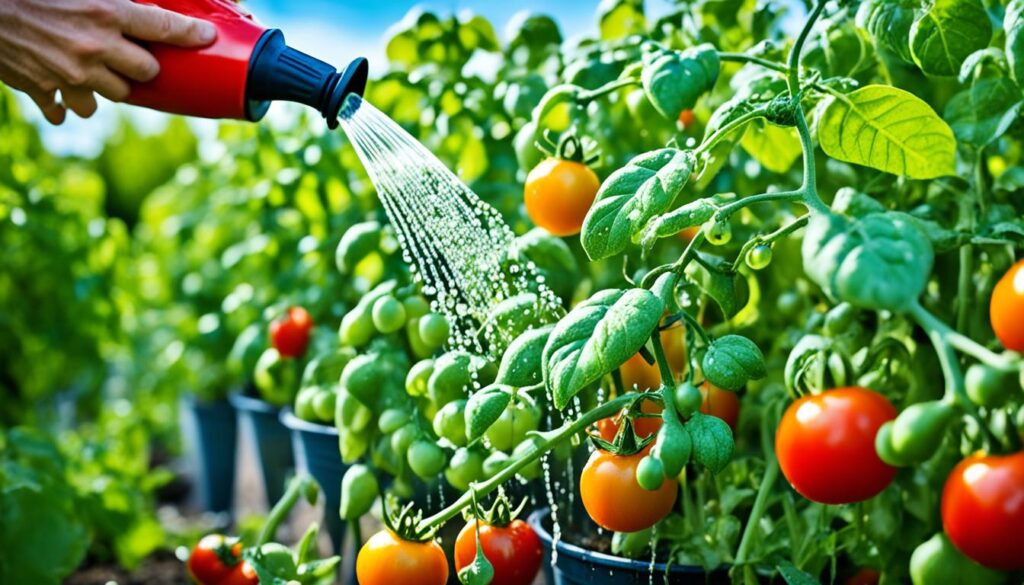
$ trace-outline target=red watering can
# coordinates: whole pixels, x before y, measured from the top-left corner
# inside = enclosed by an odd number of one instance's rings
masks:
[[[161,44],[149,43],[147,47],[161,64],[160,73],[150,82],[133,84],[128,103],[167,112],[209,118],[231,118],[258,121],[265,114],[271,101],[280,100],[302,103],[318,110],[332,129],[338,125],[337,116],[345,97],[350,93],[363,94],[369,67],[365,58],[357,58],[341,71],[326,63],[287,46],[282,31],[260,26],[250,14],[230,0],[146,0],[150,4],[208,21],[217,28],[218,35],[215,43],[200,49],[190,49]]]

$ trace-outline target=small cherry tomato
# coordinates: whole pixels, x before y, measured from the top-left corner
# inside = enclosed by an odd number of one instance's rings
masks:
[[[780,423],[776,437],[776,451],[782,472],[797,492],[813,501],[828,504],[852,503],[868,499],[880,493],[895,477],[897,470],[880,459],[875,451],[875,436],[883,423],[896,418],[897,410],[884,396],[866,388],[849,387],[836,389],[801,398],[789,406]]]
[[[525,207],[530,218],[536,225],[557,236],[569,236],[577,234],[581,231],[584,220],[597,194],[600,184],[598,177],[591,169],[582,163],[554,158],[549,158],[538,165],[528,174],[524,192]]]
[[[990,304],[990,314],[991,324],[996,335],[1007,349],[1018,352],[1024,352],[1024,259],[1012,266],[997,284],[993,291]]]
[[[220,582],[239,565],[243,545],[237,541],[232,541],[223,535],[219,534],[211,534],[203,537],[193,548],[187,562],[187,569],[194,580],[203,585],[215,585]]]
[[[845,581],[845,585],[878,585],[881,575],[879,571],[871,568],[862,568]]]
[[[259,580],[255,570],[248,561],[243,561],[232,570],[224,579],[219,582],[219,585],[259,585]]]
[[[363,545],[358,554],[356,562],[357,579],[360,585],[445,585],[448,578],[448,564],[444,552],[438,544],[432,541],[418,542],[403,540],[389,530],[384,530],[375,534]]]
[[[679,123],[682,125],[683,129],[687,129],[691,127],[695,120],[694,112],[690,109],[685,109],[680,112],[678,119]]]
[[[608,530],[619,532],[636,532],[653,526],[671,511],[677,498],[678,482],[674,479],[667,479],[656,491],[649,491],[640,486],[636,477],[637,466],[651,448],[649,446],[640,452],[630,456],[619,456],[600,450],[594,452],[583,469],[580,481],[581,500],[589,516],[600,526]]]
[[[693,226],[680,230],[677,235],[680,239],[686,242],[690,242],[700,231],[700,226]]]
[[[943,492],[941,509],[944,530],[956,548],[965,555],[983,566],[1006,571],[1024,569],[1024,541],[1021,537],[1024,530],[1024,451],[1005,456],[972,455],[960,462],[948,476]]]
[[[699,388],[703,400],[699,411],[719,418],[726,422],[735,435],[739,418],[740,401],[735,392],[723,390],[705,381]]]
[[[481,523],[479,528],[481,545],[484,555],[494,568],[494,578],[490,585],[530,585],[535,579],[539,569],[542,557],[542,549],[540,540],[532,528],[526,522],[517,519],[502,527]],[[463,527],[456,540],[454,552],[456,570],[460,571],[472,563],[476,555],[476,532],[471,520]]]
[[[661,417],[634,417],[633,422],[634,430],[639,438],[643,439],[658,432],[663,422]],[[597,427],[601,438],[609,442],[613,441],[620,427],[622,414],[612,417],[608,417],[597,422]],[[644,400],[641,405],[641,412],[651,414],[661,414],[663,407],[652,400]]]
[[[303,307],[291,307],[284,316],[274,320],[270,325],[270,333],[272,345],[282,356],[295,358],[303,355],[308,347],[313,321],[308,312]]]

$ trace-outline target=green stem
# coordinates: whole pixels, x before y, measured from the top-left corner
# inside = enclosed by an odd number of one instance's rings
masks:
[[[718,52],[720,61],[728,62],[749,63],[756,64],[771,70],[788,75],[789,70],[785,64],[775,62],[762,58],[742,53],[728,52]]]
[[[545,440],[536,444],[519,458],[511,462],[499,472],[486,481],[473,484],[473,489],[465,493],[457,500],[444,509],[420,522],[418,529],[425,532],[438,526],[456,516],[462,510],[471,503],[474,489],[479,496],[486,495],[513,477],[518,471],[531,463],[552,449],[558,444],[582,431],[599,420],[612,416],[631,404],[640,395],[635,392],[629,392],[606,402],[589,411],[574,421],[568,422],[559,429],[540,434]]]
[[[1000,446],[999,442],[966,394],[964,378],[953,347],[947,340],[946,333],[950,328],[915,301],[910,307],[910,313],[916,321],[928,335],[937,353],[946,382],[946,386],[944,400],[950,401],[957,404],[976,420],[992,447]]]
[[[746,563],[757,526],[767,507],[767,502],[780,471],[777,459],[773,456],[767,460],[767,466],[752,509],[742,536],[735,558],[735,565],[739,566]]]
[[[818,194],[816,180],[816,170],[813,144],[805,117],[801,107],[796,107],[796,125],[802,148],[803,170],[803,183],[801,187],[806,205],[813,211],[826,213],[830,211]]]
[[[794,45],[791,50],[788,61],[788,83],[791,96],[798,96],[800,85],[800,60],[803,47],[813,27],[815,22],[824,10],[826,2],[823,0],[818,0],[814,8],[810,14]]]
[[[743,208],[757,203],[777,201],[788,201],[803,200],[805,197],[804,191],[798,189],[793,191],[785,191],[766,193],[745,197],[722,207],[715,213],[715,221],[727,221],[731,215]]]
[[[694,156],[699,157],[704,153],[710,150],[727,135],[738,128],[754,119],[764,117],[767,111],[767,107],[761,107],[744,114],[727,123],[702,142],[694,151]]]
[[[611,81],[600,87],[587,91],[581,92],[576,99],[577,104],[581,105],[585,105],[592,101],[625,87],[639,84],[640,80],[634,77],[628,77]]]
[[[921,306],[920,311],[927,315],[930,327],[938,331],[942,336],[944,341],[959,351],[968,355],[998,370],[1007,371],[1015,369],[1016,360],[1009,356],[997,354],[968,337],[954,330],[949,326],[929,313]]]
[[[750,249],[760,244],[769,244],[807,225],[809,218],[809,214],[805,214],[786,225],[781,227],[775,231],[763,236],[757,236],[747,241],[742,247],[733,265],[733,271],[737,271],[744,260],[745,256]]]
[[[959,249],[959,264],[958,285],[956,305],[956,331],[966,332],[968,323],[968,309],[973,305],[974,295],[971,286],[974,269],[974,246],[968,243]],[[975,203],[981,199],[982,180],[981,171],[982,156],[980,150],[976,154],[974,166],[975,189],[966,191],[959,196],[959,217],[957,226],[957,230],[971,232],[975,227]]]
[[[663,348],[660,338],[661,333],[660,328],[655,328],[651,338],[655,357],[661,377],[662,382],[663,398],[666,403],[663,408],[669,409],[674,413],[674,398],[671,392],[665,392],[664,390],[674,385],[675,380]]]
[[[315,501],[318,488],[317,484],[308,476],[296,476],[290,480],[285,492],[281,498],[273,507],[260,531],[257,541],[257,547],[271,541],[282,523],[302,496]]]

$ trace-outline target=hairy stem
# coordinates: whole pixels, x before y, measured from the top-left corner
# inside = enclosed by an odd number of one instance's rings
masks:
[[[791,96],[798,96],[800,85],[800,60],[803,47],[816,21],[822,13],[825,7],[826,2],[823,0],[818,0],[810,14],[794,45],[791,50],[788,61],[788,83]]]
[[[717,211],[714,217],[716,221],[723,221],[728,220],[730,216],[741,209],[754,204],[765,202],[804,200],[805,196],[804,192],[800,189],[792,191],[785,191],[766,193],[745,197],[722,207]]]
[[[803,174],[803,183],[801,187],[804,196],[804,200],[809,209],[816,212],[826,213],[830,211],[818,194],[816,180],[816,170],[813,143],[805,117],[801,107],[796,107],[796,125],[802,148]]]

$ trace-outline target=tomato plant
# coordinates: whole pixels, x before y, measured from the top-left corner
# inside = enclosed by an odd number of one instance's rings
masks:
[[[592,519],[600,526],[608,530],[620,532],[635,532],[654,525],[670,512],[676,500],[678,485],[674,479],[666,480],[655,490],[649,491],[641,487],[637,480],[637,467],[646,456],[644,452],[623,456],[598,450],[592,454],[582,472],[580,483],[580,492],[583,505]],[[623,504],[631,501],[629,507]]]
[[[308,312],[303,307],[290,307],[285,315],[271,322],[270,327],[270,337],[273,347],[279,351],[281,355],[287,358],[295,358],[300,357],[304,354],[309,343],[311,330],[313,326],[313,322]]]

